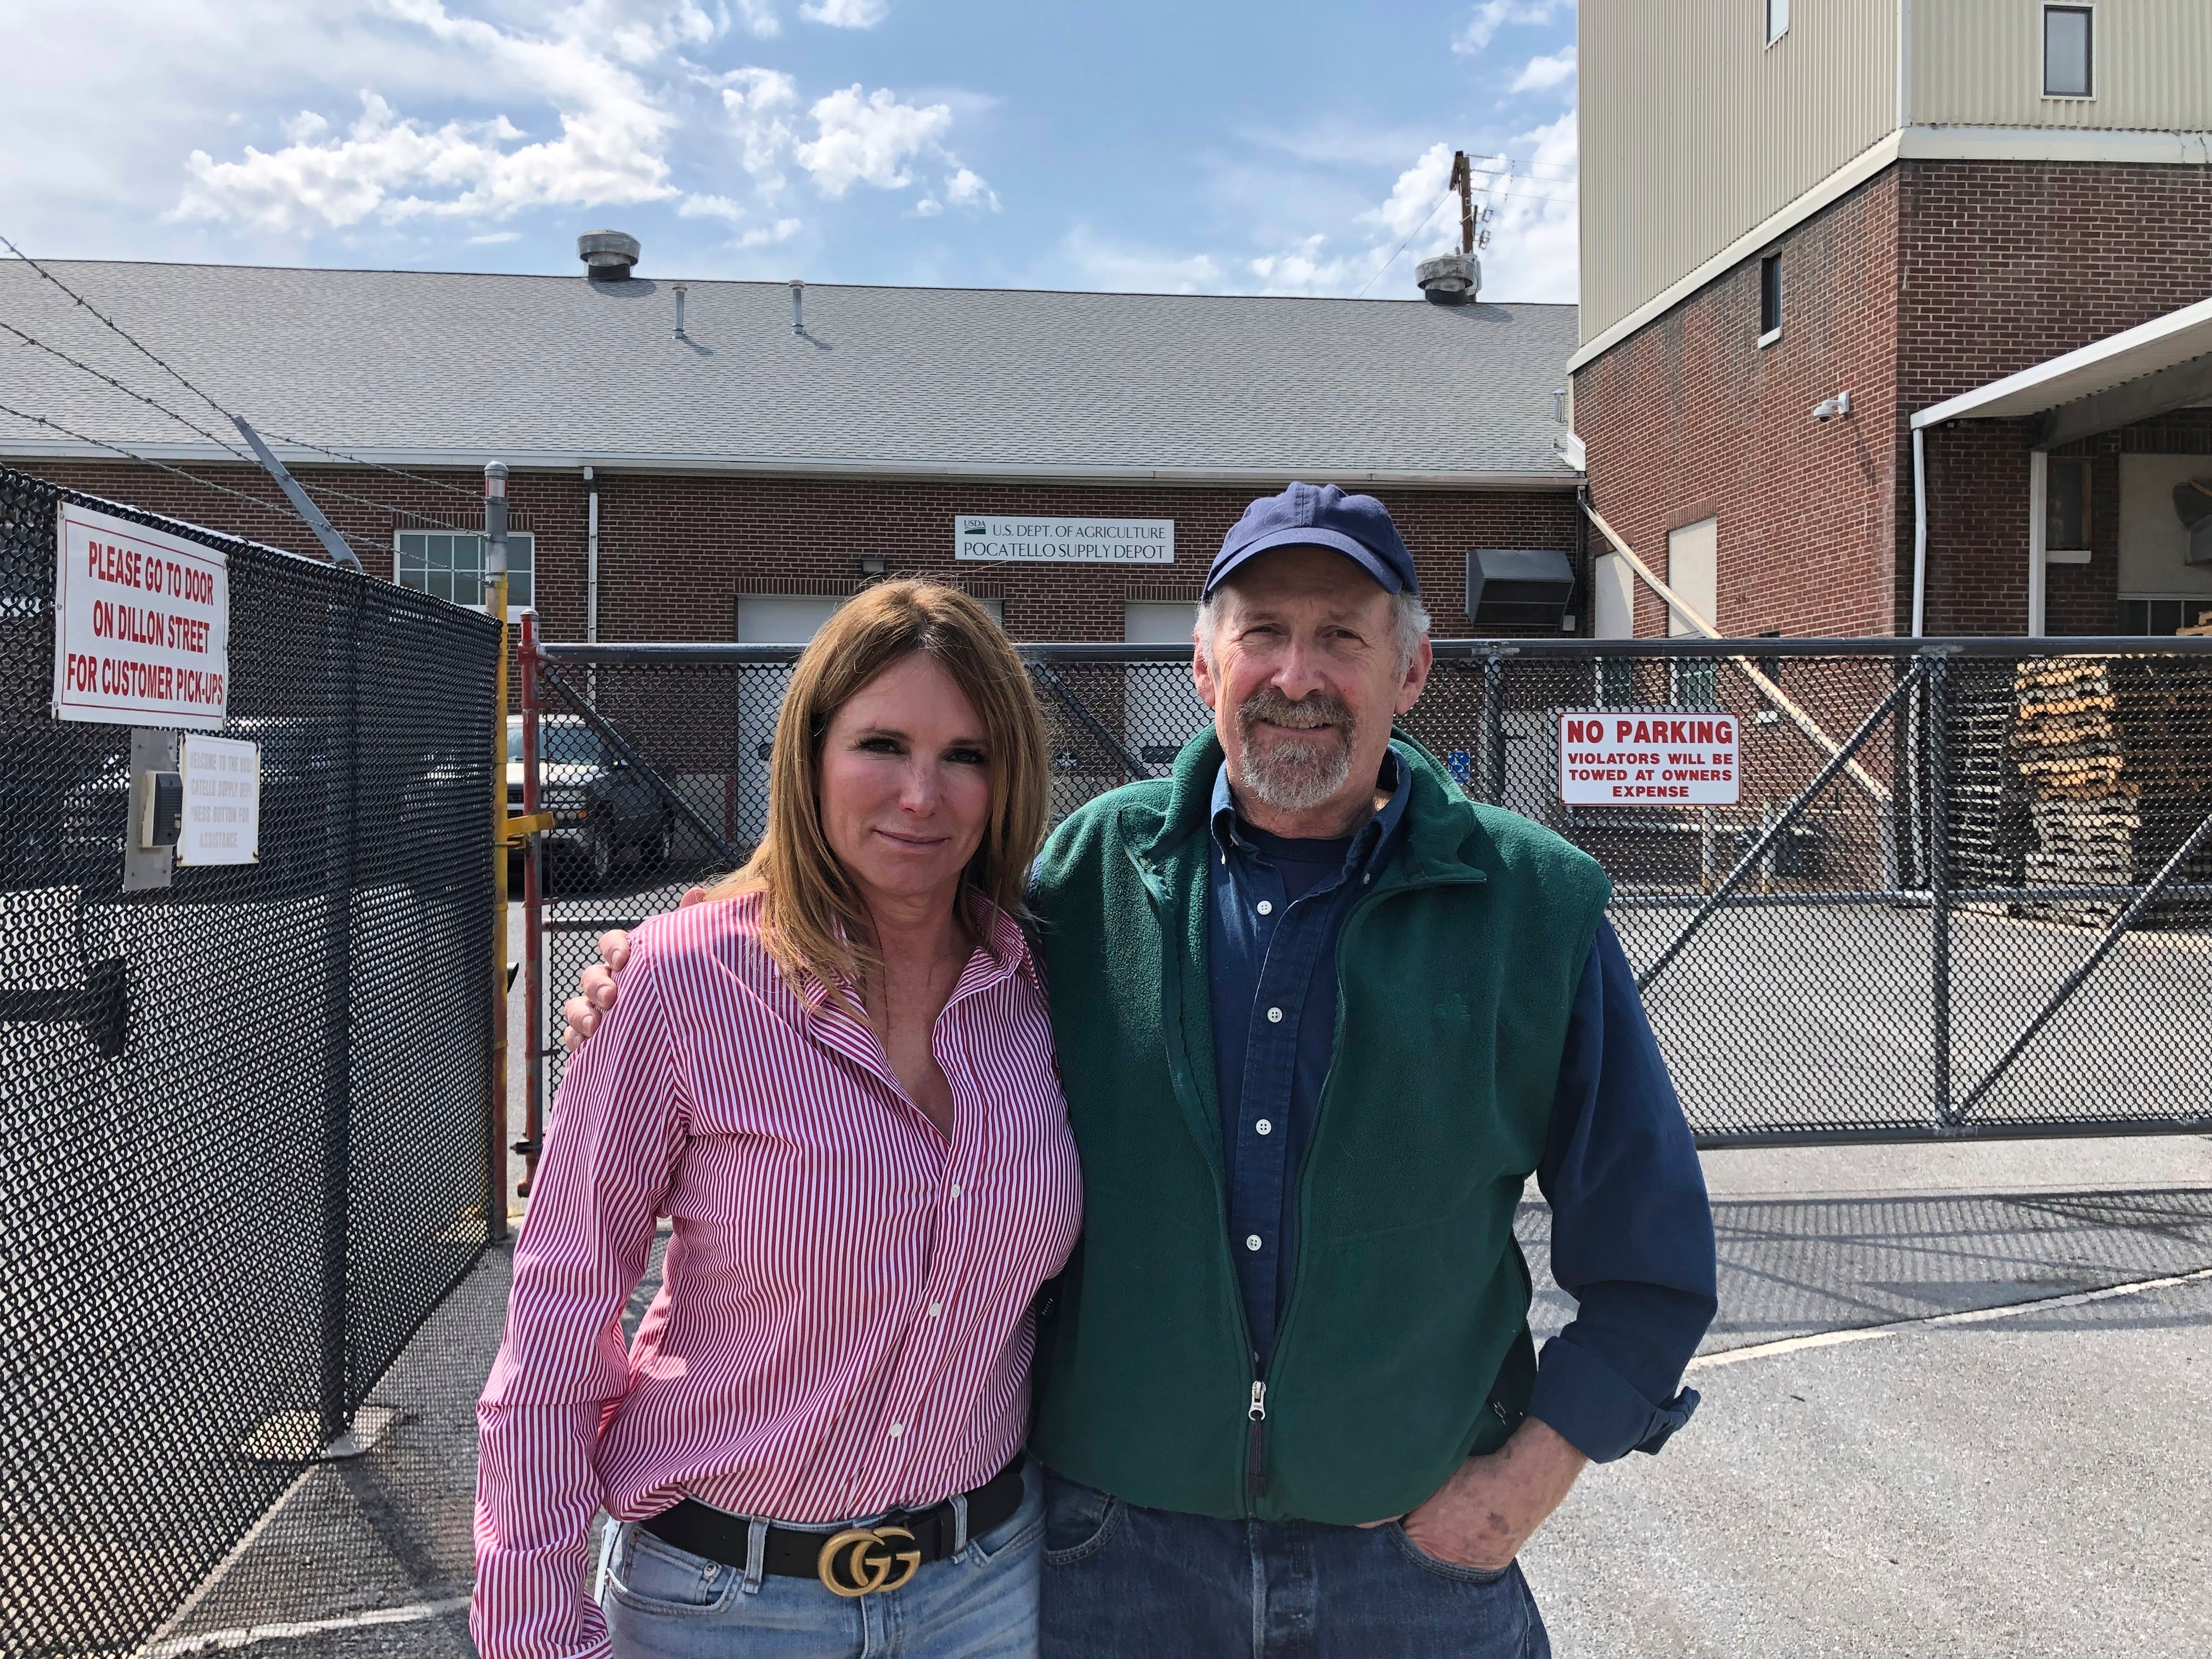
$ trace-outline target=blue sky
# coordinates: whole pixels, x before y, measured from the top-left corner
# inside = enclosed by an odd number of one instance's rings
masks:
[[[1572,301],[1576,277],[1572,0],[1483,0],[1371,6],[1304,0],[1126,0],[1100,7],[987,0],[593,0],[557,7],[477,0],[81,0],[62,6],[0,0],[0,34],[10,49],[11,139],[0,153],[0,229],[36,255],[573,273],[577,231],[612,226],[639,236],[650,274],[877,283],[1411,295],[1413,261],[1455,242],[1456,210],[1438,205],[1452,148],[1480,153],[1488,206],[1486,298]]]

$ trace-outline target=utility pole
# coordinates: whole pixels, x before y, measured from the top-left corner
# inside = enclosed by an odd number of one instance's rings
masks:
[[[1461,198],[1462,254],[1472,256],[1476,250],[1476,225],[1472,201],[1472,169],[1467,152],[1455,151],[1448,188],[1458,190]]]

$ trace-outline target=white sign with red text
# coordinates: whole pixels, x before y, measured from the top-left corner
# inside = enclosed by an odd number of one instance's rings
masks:
[[[58,505],[53,714],[63,720],[173,728],[219,729],[225,722],[228,677],[228,584],[223,552],[66,501]]]
[[[1733,805],[1740,799],[1739,724],[1736,716],[1723,711],[1561,710],[1557,716],[1559,799],[1569,805]]]

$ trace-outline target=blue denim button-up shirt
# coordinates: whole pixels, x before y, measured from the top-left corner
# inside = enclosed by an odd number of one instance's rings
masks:
[[[1553,1209],[1553,1273],[1578,1304],[1577,1318],[1543,1348],[1529,1410],[1595,1461],[1656,1449],[1694,1410],[1696,1396],[1676,1385],[1716,1310],[1712,1231],[1701,1168],[1625,956],[1608,923],[1600,925],[1571,1013],[1552,1123],[1537,1179]],[[1231,1243],[1258,1364],[1263,1369],[1291,1282],[1299,1173],[1334,1051],[1337,1006],[1336,945],[1346,920],[1395,852],[1410,780],[1409,763],[1391,753],[1377,781],[1389,800],[1355,836],[1340,842],[1282,842],[1237,818],[1224,767],[1216,778],[1212,813],[1208,958]]]

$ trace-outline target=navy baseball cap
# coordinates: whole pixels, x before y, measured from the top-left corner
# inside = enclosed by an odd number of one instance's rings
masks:
[[[1286,546],[1320,546],[1337,551],[1355,561],[1389,593],[1419,593],[1413,558],[1382,502],[1370,495],[1347,495],[1336,486],[1293,483],[1279,495],[1253,501],[1229,534],[1210,568],[1202,593],[1209,597],[1220,583],[1247,561],[1262,551]]]

